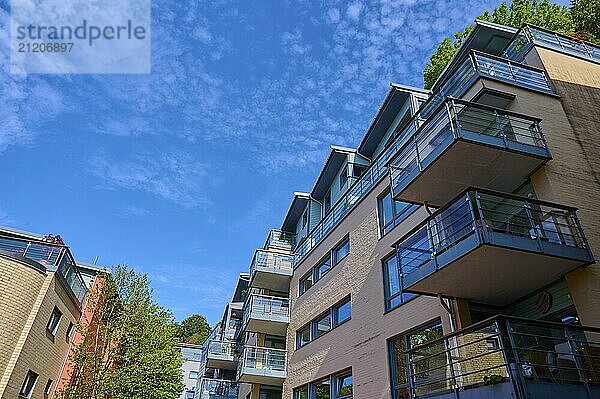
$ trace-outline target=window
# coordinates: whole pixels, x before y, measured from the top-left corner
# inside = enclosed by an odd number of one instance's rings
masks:
[[[388,190],[384,196],[378,198],[378,206],[380,229],[382,235],[386,234],[412,214],[419,206],[415,204],[411,204],[399,201],[393,200],[391,195],[391,191]]]
[[[317,281],[325,275],[331,268],[331,261],[330,256],[327,256],[319,265],[315,267],[315,279],[313,280]]]
[[[314,323],[314,332],[315,338],[319,337],[332,328],[332,325],[331,314],[329,310],[327,313],[315,322]]]
[[[44,394],[45,396],[49,396],[51,392],[53,381],[50,379],[49,378],[44,389]]]
[[[349,372],[348,374],[339,375],[335,377],[336,383],[336,387],[335,398],[351,398],[353,390],[352,376]]]
[[[305,210],[302,216],[302,228],[303,230],[306,226],[308,222],[308,210]]]
[[[407,293],[403,292],[401,288],[401,271],[398,266],[398,261],[395,253],[383,261],[384,290],[385,304],[385,309],[390,310],[399,306],[403,303],[416,296],[415,294]]]
[[[299,286],[299,294],[301,295],[313,285],[313,271],[311,268],[310,272],[300,279]]]
[[[60,311],[57,307],[54,307],[52,314],[47,326],[47,330],[51,333],[49,334],[55,335],[57,329],[59,325],[60,321],[62,317],[62,313]]]
[[[331,382],[329,378],[327,378],[322,380],[315,383],[314,384],[314,398],[317,399],[330,399],[331,397]]]
[[[296,345],[297,349],[305,345],[310,342],[311,338],[310,333],[310,324],[309,324],[297,331]]]
[[[443,342],[438,342],[439,348],[433,348],[432,352],[440,355],[425,357],[425,359],[419,362],[416,368],[409,370],[406,352],[412,347],[426,343],[440,338],[443,334],[441,323],[438,321],[408,333],[399,335],[393,338],[388,341],[389,350],[390,368],[392,371],[392,390],[394,399],[403,399],[412,397],[410,394],[408,380],[408,372],[418,373],[419,377],[427,380],[430,370],[438,370],[443,369],[447,361],[446,355]]]
[[[306,385],[299,388],[296,388],[294,391],[294,399],[308,399],[308,386]]]
[[[354,164],[353,167],[353,177],[358,179],[359,178],[360,178],[367,169],[367,166],[360,165]]]
[[[19,396],[25,398],[30,398],[31,395],[36,383],[38,378],[38,374],[30,370],[29,370],[27,374],[24,382],[19,393]]]
[[[325,195],[323,202],[323,207],[324,209],[323,216],[328,213],[331,208],[331,192],[329,189]]]
[[[340,191],[342,191],[346,185],[348,180],[348,165],[345,165],[342,169],[342,170],[339,176],[339,181]]]
[[[342,243],[336,247],[333,251],[333,264],[336,264],[340,262],[344,257],[348,255],[350,251],[350,247],[349,240],[350,239],[346,238],[343,243]]]
[[[198,371],[190,371],[189,374],[188,378],[191,379],[198,379],[199,373]]]
[[[74,326],[75,325],[71,322],[70,321],[66,331],[66,337],[68,340],[71,336]]]
[[[186,393],[185,398],[188,399],[193,399],[195,395],[195,392],[192,390],[188,391],[186,391]]]
[[[336,326],[343,323],[351,318],[351,303],[349,298],[334,308],[334,316],[335,320],[334,321]]]

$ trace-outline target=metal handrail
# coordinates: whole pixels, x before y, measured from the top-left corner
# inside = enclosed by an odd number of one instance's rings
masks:
[[[268,369],[272,370],[285,371],[286,367],[287,350],[247,345],[245,345],[243,349],[238,368],[238,372],[245,368]]]
[[[284,254],[263,249],[257,249],[254,254],[253,258],[250,265],[250,273],[251,275],[259,268],[275,270],[292,270],[294,260],[294,256],[290,254]]]
[[[281,243],[286,249],[289,245],[290,250],[293,247],[296,234],[276,229],[271,229],[269,232],[263,248],[267,250],[272,246],[277,246],[277,243]]]
[[[249,315],[256,311],[262,314],[289,316],[289,298],[278,297],[259,294],[250,294],[244,306],[245,310],[244,317],[246,320],[246,314]]]

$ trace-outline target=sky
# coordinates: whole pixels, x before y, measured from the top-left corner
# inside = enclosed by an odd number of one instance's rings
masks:
[[[220,319],[225,303],[229,300],[240,272],[247,272],[255,248],[262,246],[270,228],[279,228],[295,191],[310,191],[328,153],[330,144],[356,147],[384,99],[391,82],[423,87],[423,65],[442,39],[470,24],[477,15],[500,4],[497,0],[469,0],[291,1],[163,0],[152,2],[152,73],[136,75],[13,75],[9,73],[8,0],[0,0],[0,188],[0,224],[43,234],[61,234],[77,259],[109,266],[125,264],[149,275],[156,301],[172,310],[178,320],[199,312],[213,325]]]

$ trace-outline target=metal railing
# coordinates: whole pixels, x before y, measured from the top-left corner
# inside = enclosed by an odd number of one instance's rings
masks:
[[[267,237],[266,241],[264,245],[264,249],[267,250],[271,248],[280,248],[288,250],[292,249],[296,235],[293,233],[287,232],[280,230],[275,229],[271,229]]]
[[[549,383],[565,385],[575,397],[596,397],[591,392],[599,388],[590,386],[600,384],[600,329],[505,316],[495,316],[454,333],[408,349],[407,354],[409,387],[413,398],[444,396],[453,391],[456,398],[490,397],[532,397],[527,394],[545,389],[547,398],[563,398],[565,393]],[[483,391],[489,388],[494,385],[495,396]],[[576,395],[578,389],[581,396]]]
[[[209,341],[206,352],[208,357],[225,358],[237,358],[239,354],[239,349],[238,344],[234,341]]]
[[[274,371],[285,372],[286,366],[287,351],[284,349],[278,349],[254,346],[244,346],[238,368],[238,376],[245,370],[251,369],[262,370],[270,370]]]
[[[461,100],[448,98],[427,120],[406,142],[399,153],[390,162],[390,173],[392,192],[394,196],[398,195],[415,177],[447,147],[455,140],[460,138],[480,142],[486,145],[494,145],[524,152],[529,152],[536,156],[544,155],[549,159],[550,155],[545,138],[540,127],[540,119],[500,109]]]
[[[256,294],[251,294],[247,300],[244,312],[244,319],[243,323],[245,326],[251,317],[266,318],[272,317],[278,319],[278,320],[289,316],[289,299],[285,298]]]
[[[202,378],[200,385],[200,399],[237,399],[238,391],[238,383],[234,381],[217,379],[206,378]]]
[[[0,250],[2,251],[34,261],[47,268],[56,268],[56,272],[68,288],[70,289],[77,300],[79,306],[83,303],[87,290],[86,286],[69,249],[66,245],[52,242],[39,241],[9,236],[5,236],[0,233]]]
[[[430,261],[435,262],[435,270],[439,269],[438,256],[468,237],[475,234],[481,237],[481,242],[490,242],[489,235],[496,232],[524,238],[530,241],[535,240],[542,247],[542,242],[556,244],[566,247],[574,247],[588,250],[589,257],[592,258],[584,233],[577,216],[576,209],[543,201],[485,190],[470,189],[436,211],[396,244],[397,255],[402,287],[407,287],[414,283],[411,274]]]
[[[290,254],[284,254],[257,248],[253,257],[250,267],[250,272],[251,276],[258,270],[276,272],[280,270],[285,271],[292,270],[294,260],[294,256]]]
[[[478,78],[483,77],[551,94],[556,94],[543,70],[524,64],[472,50],[469,55],[435,93],[423,106],[420,113],[422,118],[428,118],[447,97],[460,98]]]
[[[596,62],[600,62],[600,47],[594,45],[577,39],[541,28],[530,25],[526,25],[518,31],[515,37],[507,46],[503,53],[503,57],[520,62],[523,61],[525,56],[533,45],[537,45],[580,57],[592,60]]]

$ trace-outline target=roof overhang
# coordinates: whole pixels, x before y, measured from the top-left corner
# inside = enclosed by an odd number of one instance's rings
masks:
[[[357,152],[363,156],[371,159],[377,147],[383,138],[396,117],[400,109],[409,98],[412,92],[428,96],[432,92],[423,89],[391,83],[390,88],[383,102],[370,126],[358,147]]]
[[[297,223],[302,214],[303,211],[310,199],[310,194],[302,192],[295,192],[292,202],[284,220],[281,230],[289,232],[294,232]]]
[[[474,27],[469,34],[462,45],[454,55],[446,67],[439,76],[432,88],[433,92],[442,85],[466,57],[470,54],[471,50],[475,50],[496,56],[500,55],[506,46],[513,37],[517,33],[518,29],[477,19],[474,22]]]
[[[349,148],[331,145],[330,148],[330,152],[325,163],[311,192],[312,197],[318,200],[322,200],[333,182],[339,170],[347,160],[349,155],[356,154],[357,150]]]

